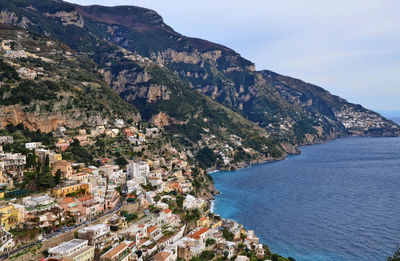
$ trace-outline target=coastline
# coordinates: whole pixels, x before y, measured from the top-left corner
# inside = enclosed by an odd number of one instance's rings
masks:
[[[206,170],[207,174],[212,174],[221,171],[234,171],[250,167],[254,165],[269,163],[285,160],[290,156],[301,155],[303,147],[325,144],[334,141],[338,139],[355,138],[388,138],[392,137],[393,138],[400,137],[400,135],[379,136],[369,135],[362,136],[356,135],[347,135],[345,136],[338,136],[329,138],[325,140],[319,140],[312,143],[308,143],[297,145],[290,145],[295,147],[295,153],[291,153],[287,152],[283,155],[281,157],[275,158],[255,159],[250,162],[240,162],[234,165],[230,165],[231,168],[222,168],[212,167]],[[398,118],[398,121],[394,121],[400,125],[400,118]]]
[[[346,137],[342,137],[333,139],[323,142],[321,142],[313,144],[308,144],[300,146],[298,147],[300,148],[304,147],[308,147],[312,145],[315,145],[328,143],[336,140],[350,138],[356,139],[367,138],[371,139],[376,138],[393,138],[395,139],[400,137],[398,136],[387,137],[383,137],[377,136],[379,137],[371,136],[344,136]],[[252,166],[255,165],[273,162],[275,161],[263,161],[265,162],[261,162],[253,164],[249,164],[239,169],[233,170],[228,170],[228,172],[247,168]],[[216,201],[215,199],[210,201],[210,212],[212,206],[212,213],[219,215],[218,213],[215,213],[215,207]],[[223,218],[232,220],[240,224],[241,224],[241,222],[234,218],[227,218],[221,217]],[[220,171],[226,171],[224,170],[215,170],[211,172],[208,173],[214,174]],[[292,155],[288,155],[281,159],[280,160],[287,159],[287,157]],[[259,231],[255,230],[255,235],[259,234],[257,232]],[[268,243],[264,241],[265,242],[260,242],[268,245]],[[279,161],[278,160],[274,160],[277,161]]]

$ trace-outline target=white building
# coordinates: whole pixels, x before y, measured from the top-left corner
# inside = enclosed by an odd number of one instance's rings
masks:
[[[127,165],[127,180],[129,180],[135,178],[146,178],[150,172],[150,170],[149,166],[147,162],[139,162],[137,163],[131,163]]]
[[[54,202],[54,198],[50,197],[47,195],[42,195],[44,196],[30,197],[30,196],[23,199],[24,206],[27,207],[32,207],[45,206],[53,203]]]
[[[183,203],[183,207],[187,209],[199,209],[205,206],[205,201],[203,199],[199,198],[197,198],[191,195],[187,195]]]
[[[11,136],[0,136],[0,144],[7,143],[11,143],[9,144],[13,143],[13,137]]]
[[[35,149],[35,150],[43,145],[42,144],[41,142],[28,142],[30,143],[25,143],[25,148],[28,149]]]
[[[27,58],[27,53],[26,55],[25,50],[16,50],[18,51],[10,50],[6,50],[6,54],[5,52],[4,57],[11,58]]]
[[[238,257],[234,260],[237,261],[249,261],[250,260],[249,257],[241,255],[237,256]]]
[[[126,182],[127,188],[127,193],[129,194],[135,191],[136,190],[140,190],[141,188],[140,184],[138,183],[134,180],[129,180]]]
[[[48,250],[50,257],[64,257],[71,256],[80,251],[83,250],[88,247],[88,240],[76,239],[72,239],[71,241],[65,242],[55,247],[51,248]]]
[[[99,224],[92,226],[83,228],[78,231],[78,237],[82,239],[88,240],[90,245],[94,245],[99,246],[104,245],[102,244],[107,242],[106,241],[107,237],[111,234],[110,230],[110,226],[105,224]]]
[[[124,120],[120,119],[116,119],[114,123],[114,126],[118,128],[123,128],[125,125]]]
[[[6,170],[10,170],[15,169],[22,166],[26,164],[26,156],[21,154],[22,153],[4,153],[0,154],[0,161],[2,161],[4,166],[5,171]]]
[[[13,239],[12,234],[8,232],[2,227],[0,227],[0,252],[5,252],[11,250],[15,245],[15,243]]]
[[[103,174],[105,176],[110,176],[115,175],[120,176],[122,172],[119,167],[118,165],[103,165],[105,166],[101,166],[98,168],[98,172],[99,174]]]

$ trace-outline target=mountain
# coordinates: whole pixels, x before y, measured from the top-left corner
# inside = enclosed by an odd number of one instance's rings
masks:
[[[131,6],[104,7],[100,6],[79,6],[60,1],[44,0],[11,0],[0,2],[0,23],[13,25],[33,33],[56,40],[72,49],[80,59],[84,57],[92,62],[97,74],[101,75],[107,86],[115,90],[123,100],[137,108],[142,118],[164,128],[176,139],[186,146],[197,148],[207,146],[214,148],[222,142],[236,149],[246,149],[247,153],[262,159],[270,157],[279,157],[288,153],[296,152],[294,146],[325,141],[334,138],[352,135],[359,136],[399,136],[400,127],[391,121],[374,112],[340,98],[317,86],[269,71],[256,71],[253,63],[242,57],[232,49],[205,40],[183,36],[164,23],[162,17],[152,10]]]
[[[235,111],[264,128],[272,135],[281,137],[283,132],[294,142],[308,143],[339,136],[354,135],[398,135],[398,126],[377,114],[365,109],[358,105],[352,104],[316,86],[266,71],[257,72],[253,63],[243,58],[236,52],[226,47],[200,39],[191,38],[181,35],[164,23],[162,18],[152,10],[129,6],[110,7],[94,6],[76,6],[76,11],[86,22],[86,27],[95,32],[101,38],[130,51],[150,59],[154,62],[171,70],[182,79],[187,81],[192,88],[208,96]],[[362,120],[363,124],[353,123]]]
[[[89,59],[76,56],[75,52],[64,44],[56,40],[29,32],[12,26],[0,25],[0,39],[3,39],[2,43],[3,49],[10,49],[0,56],[0,66],[1,70],[0,81],[0,122],[3,127],[9,124],[16,125],[21,123],[31,130],[40,130],[44,132],[48,132],[60,126],[76,127],[84,125],[98,125],[112,122],[116,119],[135,120],[140,116],[137,109],[122,100],[105,82],[101,74],[97,72],[97,65]]]

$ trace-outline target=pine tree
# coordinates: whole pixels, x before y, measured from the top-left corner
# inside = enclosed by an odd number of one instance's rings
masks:
[[[61,182],[61,178],[62,174],[60,169],[57,169],[55,176],[55,185],[57,185]]]

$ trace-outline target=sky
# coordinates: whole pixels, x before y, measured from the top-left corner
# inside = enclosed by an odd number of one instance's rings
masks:
[[[181,34],[204,39],[224,45],[233,49],[256,64],[256,70],[268,69],[284,75],[295,77],[320,86],[350,101],[374,110],[391,114],[395,111],[400,115],[400,1],[396,0],[278,0],[203,0],[199,1],[189,0],[69,0],[72,2],[84,5],[96,4],[109,6],[120,5],[133,5],[153,9],[163,16],[165,22]]]

